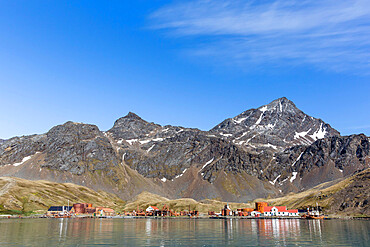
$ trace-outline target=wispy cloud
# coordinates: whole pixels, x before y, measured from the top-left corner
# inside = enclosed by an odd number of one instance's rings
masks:
[[[220,56],[241,65],[270,63],[274,64],[287,63],[299,64],[308,63],[329,69],[354,71],[356,73],[366,73],[370,68],[370,0],[345,0],[309,1],[305,0],[245,1],[238,1],[201,0],[182,3],[173,3],[158,10],[150,16],[154,28],[166,30],[177,37],[186,36],[208,37],[208,41],[196,47],[193,51],[196,55]]]

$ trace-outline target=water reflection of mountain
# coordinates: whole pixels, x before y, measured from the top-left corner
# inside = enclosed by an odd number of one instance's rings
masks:
[[[370,222],[358,220],[331,220],[325,221],[321,220],[277,219],[234,219],[230,220],[196,219],[40,219],[0,220],[0,246],[14,245],[19,246],[29,245],[40,246],[112,245],[125,246],[211,246],[282,246],[289,245],[300,246],[309,244],[313,246],[365,246],[369,240],[369,234]]]

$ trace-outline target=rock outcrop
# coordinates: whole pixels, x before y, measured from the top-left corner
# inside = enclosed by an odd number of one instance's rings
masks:
[[[368,169],[352,177],[347,186],[346,186],[333,195],[333,199],[327,211],[334,214],[343,214],[361,216],[370,216],[370,205],[369,201],[370,197],[370,188],[369,184],[370,178],[370,170]]]
[[[335,136],[318,140],[308,146],[296,146],[275,154],[276,159],[274,164],[275,170],[278,169],[275,173],[275,178],[269,178],[270,181],[275,180],[273,184],[287,192],[292,190],[295,191],[311,188],[321,183],[335,180],[353,175],[370,167],[370,149],[369,138],[362,134],[359,135],[343,136]]]
[[[45,134],[20,137],[13,138],[3,143],[0,147],[0,165],[9,165],[20,164],[26,158],[40,152],[45,154],[44,162],[41,166],[60,171],[67,171],[77,175],[81,175],[87,170],[105,170],[112,166],[117,166],[120,161],[117,156],[107,137],[95,125],[67,122],[67,123],[53,127],[50,131]]]

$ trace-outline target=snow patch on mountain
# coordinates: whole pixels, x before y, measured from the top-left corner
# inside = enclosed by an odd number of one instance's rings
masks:
[[[263,106],[260,110],[259,108],[260,111],[264,113],[264,112],[268,110],[268,107],[267,106]]]
[[[259,118],[255,123],[254,125],[250,127],[250,129],[254,129],[255,128],[259,125],[262,120],[264,113],[262,112],[259,117]]]
[[[268,144],[264,144],[262,145],[269,148],[278,149],[277,146],[273,145],[269,143]]]
[[[236,120],[232,120],[236,123],[239,124],[248,118],[246,117],[242,117],[244,118],[240,118]]]
[[[129,139],[131,140],[126,140],[126,142],[127,142],[131,145],[139,140],[137,139]]]
[[[162,141],[164,140],[164,138],[154,138],[156,139],[152,139],[152,141],[157,141],[155,142]]]
[[[21,162],[15,163],[14,162],[13,166],[18,166],[22,164],[28,160],[31,159],[32,156],[26,156],[28,157],[24,157]]]
[[[298,157],[296,160],[291,166],[294,166],[296,163],[301,157],[304,152],[302,152]]]
[[[290,181],[291,183],[295,180],[298,173],[296,172],[292,172],[292,178],[291,176]]]
[[[202,170],[208,165],[213,162],[214,158],[214,156],[212,159],[208,161],[202,166],[201,170]]]
[[[185,168],[183,172],[180,174],[176,176],[175,175],[175,179],[176,179],[184,175],[184,174],[187,170],[187,168]]]
[[[23,158],[21,162],[13,163],[14,164],[9,164],[7,165],[17,166],[21,165],[32,158],[33,156],[41,152],[37,152],[34,154]]]
[[[312,135],[309,136],[313,137],[311,138],[315,140],[322,139],[324,138],[327,132],[326,129],[323,128],[323,124],[321,122],[320,128]]]
[[[310,128],[309,130],[301,132],[296,132],[294,136],[294,139],[298,139],[302,137],[305,137],[311,130]]]
[[[268,181],[272,184],[275,185],[276,181],[282,176],[280,175],[278,175],[275,179],[274,181]]]
[[[154,148],[155,144],[151,146],[147,151],[148,154],[153,148]]]

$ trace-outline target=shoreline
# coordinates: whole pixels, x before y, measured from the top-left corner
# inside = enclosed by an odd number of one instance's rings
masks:
[[[316,220],[314,219],[310,219],[299,217],[259,217],[237,216],[195,216],[197,217],[181,216],[174,217],[168,216],[110,216],[78,216],[66,218],[62,218],[48,217],[43,215],[33,216],[9,215],[0,215],[0,219],[202,219],[225,220],[231,219],[250,220],[268,219],[287,220],[293,219],[304,220]],[[320,220],[370,220],[370,216],[329,216],[326,218]]]

